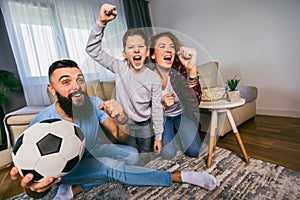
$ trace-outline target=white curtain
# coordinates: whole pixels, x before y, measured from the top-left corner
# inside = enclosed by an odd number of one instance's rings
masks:
[[[104,41],[104,45],[111,54],[116,57],[121,58],[122,44],[122,36],[127,28],[123,4],[123,0],[25,0],[1,0],[1,7],[17,66],[20,77],[24,90],[27,105],[46,105],[50,104],[46,89],[48,82],[48,75],[47,77],[48,67],[55,61],[61,59],[71,59],[77,62],[86,76],[87,81],[91,81],[95,79],[106,80],[114,80],[114,75],[88,57],[85,51],[88,36],[98,17],[100,6],[105,2],[117,5],[118,17],[107,25]]]

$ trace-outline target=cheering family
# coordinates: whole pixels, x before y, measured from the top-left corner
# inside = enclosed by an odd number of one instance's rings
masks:
[[[32,182],[33,174],[28,174],[24,177],[19,176],[17,167],[12,168],[10,173],[12,180],[19,180],[29,196],[35,198],[40,198],[46,195],[55,184],[60,185],[54,199],[72,199],[76,194],[87,191],[108,181],[114,181],[124,184],[139,186],[169,186],[173,183],[186,183],[196,185],[209,190],[216,189],[216,178],[207,172],[186,170],[173,172],[161,171],[139,166],[142,159],[145,164],[152,158],[144,156],[153,153],[166,159],[171,159],[177,154],[177,148],[175,137],[177,131],[183,152],[188,156],[198,158],[201,148],[201,139],[198,130],[198,116],[194,115],[198,110],[198,106],[201,100],[201,87],[199,81],[199,76],[195,65],[196,63],[197,52],[193,49],[182,46],[178,38],[172,32],[164,32],[152,35],[149,40],[140,29],[128,29],[123,38],[123,60],[116,59],[102,49],[102,41],[107,23],[116,18],[117,12],[115,5],[102,4],[98,19],[89,36],[86,51],[94,60],[115,74],[116,80],[116,98],[104,102],[97,97],[88,97],[86,83],[83,74],[77,63],[71,60],[58,60],[51,65],[48,72],[49,80],[48,89],[52,94],[57,96],[57,101],[40,112],[30,125],[46,119],[58,118],[70,121],[79,126],[85,135],[86,139],[86,150],[81,161],[69,174],[59,178],[49,177],[41,182]],[[99,123],[103,125],[121,143],[115,144],[101,144],[98,137]],[[153,68],[146,67],[145,61],[149,55]]]

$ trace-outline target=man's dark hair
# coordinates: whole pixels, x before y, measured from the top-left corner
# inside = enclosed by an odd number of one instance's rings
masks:
[[[133,29],[128,29],[124,35],[123,38],[123,48],[125,51],[126,41],[129,36],[133,36],[137,35],[142,37],[144,39],[146,47],[148,47],[148,41],[146,36],[143,30],[139,28],[131,28]]]
[[[68,67],[72,68],[74,67],[79,69],[79,68],[76,62],[72,60],[69,60],[65,59],[63,60],[59,60],[53,63],[52,64],[49,68],[48,73],[48,77],[50,82],[50,77],[55,70],[61,68],[68,68]]]

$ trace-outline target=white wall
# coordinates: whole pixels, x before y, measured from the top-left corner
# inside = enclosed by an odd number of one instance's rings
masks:
[[[220,62],[220,68],[223,80],[235,75],[241,78],[241,85],[253,85],[257,86],[259,90],[259,94],[257,102],[257,113],[271,115],[296,117],[300,117],[300,0],[222,0],[150,0],[150,10],[153,26],[172,29],[188,35],[202,45],[209,53],[212,58]]]

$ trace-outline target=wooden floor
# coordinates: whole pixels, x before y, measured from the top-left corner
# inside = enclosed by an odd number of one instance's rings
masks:
[[[259,159],[284,166],[288,168],[300,171],[300,118],[293,118],[257,115],[255,118],[250,120],[238,127],[241,136],[248,154],[250,157]],[[9,171],[10,167],[0,170],[0,200],[3,200],[22,192],[22,190],[18,185],[18,183],[10,180],[9,175]],[[218,139],[217,146],[237,152],[241,152],[237,144],[232,132],[223,137]],[[212,161],[214,163],[214,156]]]
[[[300,118],[277,117],[273,116],[267,116],[257,115],[255,118],[248,121],[238,127],[240,135],[242,139],[247,152],[248,156],[286,167],[295,170],[300,171]],[[237,152],[241,152],[238,146],[233,133],[226,134],[225,138],[218,140],[217,146]]]

